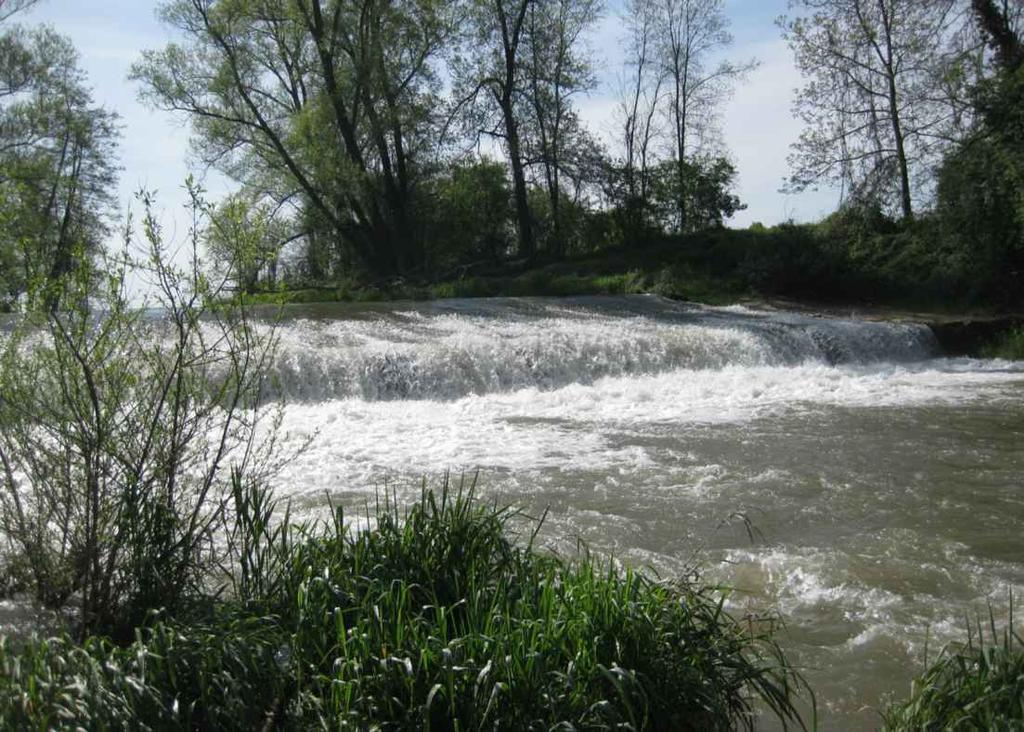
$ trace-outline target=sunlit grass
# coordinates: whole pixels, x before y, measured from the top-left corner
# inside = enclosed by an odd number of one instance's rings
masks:
[[[974,629],[969,626],[967,645],[949,647],[914,681],[910,698],[887,711],[884,729],[890,732],[945,730],[1024,730],[1024,640],[1013,628],[1013,615],[1011,610],[1010,622],[1001,632],[997,629],[994,616],[990,614],[987,630],[979,621]]]
[[[472,490],[445,486],[438,492],[426,491],[409,510],[383,498],[372,531],[352,532],[339,508],[325,524],[284,531],[273,519],[265,493],[246,502],[240,520],[238,579],[232,599],[200,605],[190,617],[158,618],[123,649],[94,638],[81,647],[64,640],[33,642],[23,649],[0,648],[0,717],[9,728],[191,726],[252,729],[265,721],[287,728],[532,729],[622,729],[711,730],[753,727],[757,702],[787,723],[802,727],[793,704],[801,682],[764,629],[737,622],[724,611],[724,596],[714,588],[660,582],[584,552],[572,562],[536,551],[530,534],[512,537],[523,516],[476,501]]]

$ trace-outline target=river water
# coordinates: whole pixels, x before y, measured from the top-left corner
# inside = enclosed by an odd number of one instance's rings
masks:
[[[816,690],[824,730],[876,729],[887,695],[905,696],[926,652],[964,635],[964,614],[1007,615],[1009,592],[1024,597],[1024,363],[943,358],[930,331],[923,326],[843,320],[735,308],[704,308],[647,296],[613,298],[515,299],[294,307],[286,310],[273,384],[288,400],[282,427],[287,446],[311,439],[310,447],[284,469],[279,482],[298,511],[316,512],[330,500],[361,510],[383,484],[411,500],[421,480],[479,472],[479,493],[538,515],[550,508],[542,537],[549,547],[570,553],[581,538],[593,549],[670,577],[700,565],[704,579],[733,587],[730,604],[735,612],[776,610],[786,623],[778,638]]]

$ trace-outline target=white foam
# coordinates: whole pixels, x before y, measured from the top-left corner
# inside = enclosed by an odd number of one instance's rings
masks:
[[[591,385],[575,384],[547,392],[536,388],[469,396],[449,401],[411,400],[379,402],[351,399],[287,405],[282,428],[292,442],[316,435],[311,448],[288,468],[287,479],[297,490],[322,492],[326,487],[367,488],[389,475],[419,475],[446,470],[471,471],[478,468],[532,472],[545,469],[598,471],[614,469],[635,472],[650,464],[645,448],[622,444],[621,435],[648,435],[662,427],[675,431],[686,425],[734,423],[843,407],[915,406],[1018,399],[1024,369],[999,368],[991,362],[940,360],[920,364],[831,367],[823,365],[784,367],[728,367],[718,370],[680,370],[654,375],[601,378]]]
[[[845,363],[871,363],[881,360],[909,361],[934,355],[935,339],[925,326],[812,318],[795,314],[764,314],[742,309],[686,307],[658,298],[639,297],[588,301],[574,308],[557,301],[531,301],[525,310],[522,301],[491,301],[450,312],[408,310],[322,321],[301,319],[284,322],[279,331],[281,347],[271,380],[274,390],[285,398],[313,401],[353,397],[371,400],[420,399],[443,400],[530,388],[553,390],[572,384],[591,384],[604,377],[662,373],[681,369],[700,370],[742,367]]]

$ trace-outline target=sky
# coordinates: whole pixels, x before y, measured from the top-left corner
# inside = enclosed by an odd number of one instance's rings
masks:
[[[46,23],[73,40],[94,91],[94,101],[120,114],[122,125],[120,199],[122,211],[139,209],[133,195],[142,187],[155,192],[165,230],[177,241],[188,233],[183,182],[190,172],[203,182],[213,200],[230,190],[232,184],[216,173],[206,171],[189,161],[189,129],[187,119],[147,108],[137,100],[138,87],[126,77],[143,50],[160,48],[175,37],[156,17],[157,2],[146,0],[43,0],[16,19],[23,24]],[[773,21],[786,12],[787,0],[725,0],[735,42],[728,53],[734,60],[757,58],[761,65],[737,89],[722,114],[723,138],[739,172],[738,195],[749,206],[730,221],[731,226],[744,227],[756,221],[769,225],[790,219],[800,221],[815,220],[835,209],[838,194],[829,190],[790,195],[778,192],[787,171],[786,161],[789,145],[799,137],[800,125],[790,114],[791,101],[801,79]],[[599,137],[611,132],[616,84],[622,65],[620,0],[608,0],[608,7],[588,41],[600,82],[596,91],[578,101],[581,114]]]

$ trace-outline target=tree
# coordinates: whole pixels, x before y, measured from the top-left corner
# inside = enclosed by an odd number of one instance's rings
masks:
[[[4,22],[12,16],[36,4],[37,0],[0,0],[0,23]]]
[[[131,74],[144,85],[143,97],[156,107],[186,113],[193,122],[196,146],[203,158],[244,184],[254,196],[266,195],[278,206],[292,206],[296,225],[318,228],[299,232],[339,244],[338,261],[354,259],[367,273],[386,276],[415,271],[422,263],[422,246],[413,217],[416,186],[435,139],[432,129],[438,81],[435,61],[453,30],[452,5],[438,0],[399,3],[382,0],[294,0],[170,0],[161,7],[162,18],[183,33],[187,43],[145,53]]]
[[[1019,306],[1024,278],[1024,45],[1020,31],[1013,22],[1022,9],[1019,2],[1014,14],[1008,2],[1000,7],[990,0],[973,0],[973,17],[992,53],[991,63],[983,80],[976,84],[973,95],[977,113],[970,135],[944,159],[938,175],[938,220],[942,242],[951,269],[964,273],[971,289],[986,300],[1006,306]]]
[[[1024,65],[1024,43],[1014,26],[1013,19],[1010,12],[1010,1],[1004,2],[1001,9],[993,0],[970,0],[975,21],[986,38],[990,47],[996,53],[998,62],[1003,69],[1012,72]],[[1018,14],[1024,9],[1018,8]]]
[[[448,272],[455,268],[484,263],[492,264],[507,256],[514,246],[515,224],[513,198],[509,186],[506,166],[500,162],[484,158],[477,161],[455,162],[443,173],[432,178],[428,194],[420,198],[425,210],[423,217],[427,227],[428,259],[434,272]]]
[[[701,138],[707,136],[713,125],[719,104],[727,97],[733,83],[754,67],[755,61],[739,64],[725,60],[712,64],[713,55],[732,44],[732,37],[728,31],[729,20],[725,17],[723,0],[656,0],[655,9],[659,60],[667,80],[667,114],[672,134],[672,145],[680,191],[685,190],[689,156],[699,150]],[[692,228],[687,207],[687,197],[681,196],[678,202],[678,230],[684,231]]]
[[[115,209],[113,191],[117,177],[116,145],[119,133],[116,114],[94,105],[84,74],[78,67],[78,56],[70,42],[47,27],[30,31],[15,26],[0,35],[0,75],[6,81],[0,95],[0,195],[8,218],[0,236],[0,249],[11,268],[5,284],[7,305],[31,289],[52,309],[60,303],[60,281],[102,248]]]
[[[255,327],[244,310],[219,306],[225,283],[203,277],[196,267],[201,229],[192,230],[190,267],[177,268],[154,215],[151,197],[144,196],[145,260],[135,263],[127,256],[132,227],[126,227],[126,254],[84,264],[65,280],[69,306],[60,312],[26,313],[0,348],[0,536],[18,561],[39,601],[58,609],[74,596],[80,598],[80,634],[109,633],[139,626],[153,608],[175,612],[189,596],[206,588],[217,559],[217,536],[227,522],[233,476],[261,482],[273,467],[274,429],[261,434],[267,369],[274,354],[275,332]],[[126,285],[129,274],[151,284],[152,301],[140,306],[130,304]],[[208,208],[191,185],[194,219],[200,228]],[[154,319],[146,304],[158,309],[163,317]]]
[[[205,250],[212,261],[214,273],[228,282],[236,291],[251,294],[257,290],[262,278],[273,287],[277,278],[278,261],[281,250],[295,235],[289,235],[287,227],[264,202],[250,200],[242,191],[227,197],[208,212],[209,222],[204,239]]]
[[[692,156],[685,164],[684,175],[680,177],[678,171],[678,162],[674,160],[663,161],[651,170],[651,200],[653,214],[662,228],[671,229],[678,225],[677,216],[681,200],[686,208],[688,215],[686,232],[692,232],[723,228],[725,221],[746,207],[732,191],[735,181],[736,169],[726,158],[710,156]],[[682,179],[684,188],[679,188]]]
[[[907,220],[913,216],[915,195],[929,184],[930,171],[944,152],[964,135],[969,65],[977,59],[974,46],[958,47],[948,43],[957,29],[957,0],[801,0],[796,4],[808,12],[807,16],[779,20],[807,84],[801,89],[794,110],[807,126],[789,159],[793,171],[790,187],[799,191],[823,181],[843,184],[845,195],[894,205]]]
[[[541,169],[543,183],[548,195],[548,205],[551,218],[551,242],[556,254],[564,254],[566,244],[561,202],[564,193],[561,179],[563,174],[571,174],[571,160],[578,148],[594,146],[571,106],[573,96],[592,88],[596,82],[588,61],[579,51],[580,38],[599,19],[601,0],[535,0],[530,7],[528,18],[529,57],[527,67],[529,101],[532,112],[529,146],[533,149],[532,159]]]
[[[456,100],[453,115],[464,115],[475,136],[482,134],[501,140],[506,152],[512,177],[520,256],[530,258],[537,253],[527,189],[526,164],[521,136],[522,106],[528,90],[522,69],[527,51],[527,17],[532,4],[538,0],[469,0],[467,20],[469,29],[463,40],[469,49],[455,64]]]
[[[626,31],[625,45],[628,53],[627,66],[629,73],[620,104],[622,127],[621,143],[624,155],[620,170],[625,191],[616,194],[625,213],[627,233],[643,229],[648,211],[651,179],[650,167],[654,157],[653,144],[660,131],[657,127],[659,107],[662,101],[662,92],[666,77],[663,67],[658,62],[656,42],[657,0],[629,0],[623,18]]]

